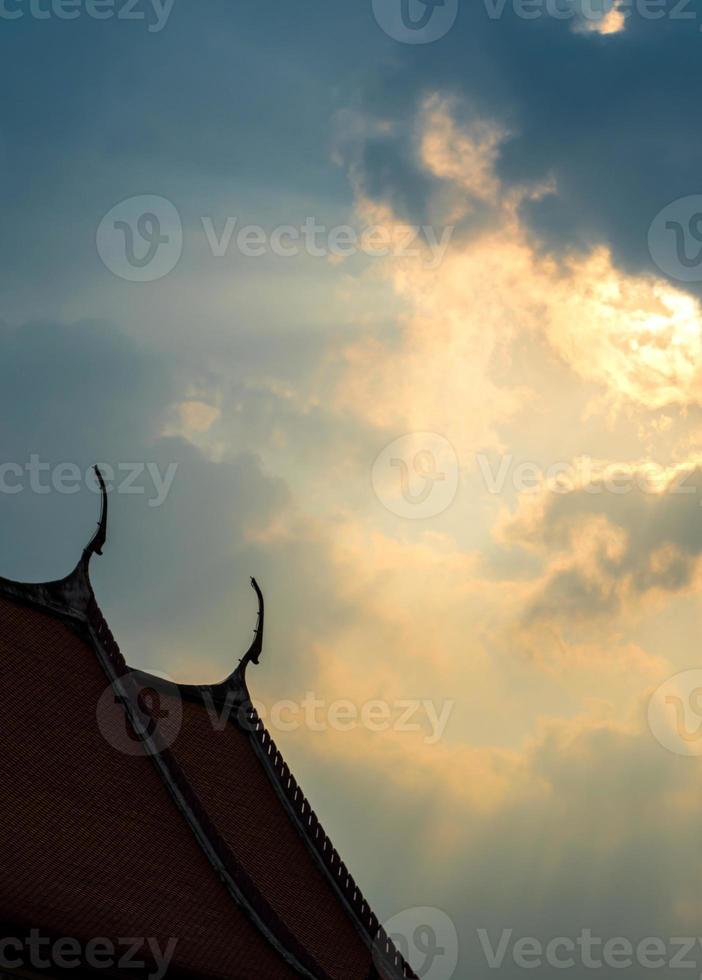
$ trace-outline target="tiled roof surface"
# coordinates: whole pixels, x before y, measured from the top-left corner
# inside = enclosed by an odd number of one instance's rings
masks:
[[[372,964],[370,952],[326,877],[321,871],[277,794],[253,747],[251,737],[231,722],[215,730],[204,705],[186,701],[183,705],[183,725],[172,749],[188,781],[195,791],[238,862],[242,865],[278,914],[329,975],[337,980],[355,980],[368,977]]]
[[[173,980],[373,980],[417,980],[393,945],[337,853],[250,702],[245,677],[246,665],[258,662],[262,647],[264,609],[262,592],[252,579],[259,602],[259,621],[253,644],[233,675],[220,686],[178,687],[129,669],[95,599],[89,576],[90,556],[102,553],[107,527],[107,492],[99,470],[95,469],[103,500],[99,526],[75,570],[61,581],[31,585],[0,579],[0,786],[0,929],[18,936],[35,927],[50,938],[70,937],[84,944],[95,938],[149,937],[163,950],[173,938],[177,947],[168,975]],[[238,708],[224,724],[214,725],[208,711],[212,701],[232,695]],[[141,699],[148,688],[158,689],[154,703]],[[150,961],[145,947],[139,958]]]
[[[97,704],[108,683],[90,645],[58,617],[0,598],[0,869],[0,919],[24,927],[38,927],[50,935],[75,937],[85,944],[91,938],[155,937],[164,949],[170,937],[178,938],[174,966],[185,975],[232,980],[283,980],[297,975],[229,896],[174,803],[151,762],[137,744],[133,756],[117,750],[101,734],[96,721]],[[125,729],[124,709],[116,704],[105,724]]]

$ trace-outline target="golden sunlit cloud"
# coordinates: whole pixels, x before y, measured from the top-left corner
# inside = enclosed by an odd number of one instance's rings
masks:
[[[599,247],[583,260],[568,259],[563,272],[546,271],[545,288],[551,290],[547,327],[549,339],[566,361],[582,376],[607,386],[615,398],[622,397],[654,409],[673,404],[683,405],[697,402],[702,394],[700,359],[702,351],[702,314],[698,300],[660,280],[623,274],[614,267],[608,249]]]
[[[468,214],[476,200],[494,205],[490,222],[465,240],[455,239],[438,269],[427,269],[426,253],[413,258],[387,260],[386,271],[408,311],[402,323],[402,345],[386,345],[380,337],[354,344],[345,351],[349,371],[339,393],[340,403],[375,426],[435,429],[444,433],[459,450],[500,443],[494,428],[528,403],[528,392],[494,382],[496,364],[509,357],[510,346],[524,337],[544,337],[573,372],[598,386],[610,403],[630,402],[652,409],[699,402],[701,394],[702,314],[698,300],[655,277],[627,274],[614,265],[608,248],[602,244],[583,256],[571,255],[561,261],[538,253],[518,215],[522,201],[556,191],[550,178],[534,188],[502,188],[494,170],[500,147],[508,133],[480,119],[460,131],[450,115],[451,103],[432,95],[422,108],[422,160],[428,172],[451,190],[447,198],[437,195],[453,220]],[[365,220],[390,219],[390,208],[360,199],[358,208]]]
[[[301,555],[303,544],[322,555],[338,606],[324,635],[305,630],[306,684],[327,704],[343,698],[359,707],[377,698],[392,707],[408,698],[426,699],[439,716],[449,702],[451,713],[440,739],[427,741],[426,726],[414,732],[353,730],[285,733],[286,744],[315,772],[329,771],[353,799],[371,800],[392,847],[414,855],[411,872],[398,871],[407,904],[416,896],[417,865],[425,862],[463,908],[460,869],[470,872],[470,888],[497,912],[531,884],[522,853],[550,868],[539,880],[550,895],[576,877],[601,907],[601,873],[622,861],[632,821],[647,812],[644,852],[674,826],[686,834],[694,819],[686,802],[700,782],[692,769],[669,776],[668,760],[645,726],[643,704],[648,694],[693,653],[684,627],[665,630],[665,643],[640,627],[696,591],[699,547],[690,541],[700,497],[672,492],[681,479],[698,486],[700,444],[676,445],[662,466],[644,439],[629,442],[632,431],[668,443],[680,413],[699,404],[702,315],[696,299],[655,277],[622,271],[604,243],[582,255],[548,256],[536,246],[521,216],[521,204],[558,191],[551,175],[530,186],[506,187],[498,176],[499,155],[510,135],[505,126],[480,118],[459,126],[452,102],[435,95],[426,100],[418,115],[417,155],[436,188],[428,209],[437,221],[461,225],[442,261],[432,268],[426,254],[375,260],[346,287],[357,296],[376,296],[378,280],[391,282],[402,312],[398,321],[369,312],[341,348],[330,346],[326,407],[354,431],[353,453],[333,447],[316,485],[298,504],[305,516],[285,514],[256,533],[255,545]],[[378,453],[409,433],[438,433],[454,448],[460,470],[456,497],[436,520],[412,521],[382,504],[371,476]],[[578,464],[595,433],[609,438],[564,494],[545,481],[530,494],[501,495],[480,482],[477,452]],[[389,201],[358,193],[358,211],[366,225],[399,224]],[[625,497],[611,491],[594,493],[612,466],[629,467],[633,482],[646,483]],[[645,800],[632,798],[622,774],[635,771],[641,793],[667,793],[664,813],[648,814]],[[677,902],[688,903],[692,892],[676,864]],[[421,817],[407,824],[407,797]],[[563,853],[574,855],[560,880]],[[592,786],[595,777],[607,787],[600,797]]]
[[[582,33],[594,33],[605,36],[622,32],[625,28],[626,24],[626,14],[620,9],[621,5],[615,2],[611,8],[606,13],[595,17],[591,15],[579,21],[575,32]]]
[[[180,416],[184,434],[188,436],[208,431],[220,415],[219,408],[194,400],[181,403],[180,408]]]
[[[587,411],[608,419],[613,405],[645,412],[694,404],[698,398],[702,316],[696,299],[660,280],[619,270],[605,245],[559,260],[536,249],[519,214],[523,201],[558,191],[551,177],[530,187],[504,188],[496,174],[500,148],[509,135],[505,128],[482,119],[458,127],[450,100],[433,95],[421,107],[421,158],[428,173],[449,186],[450,194],[437,193],[437,208],[446,205],[454,216],[470,214],[476,202],[492,207],[492,218],[473,233],[456,239],[438,268],[428,269],[424,256],[387,260],[382,267],[405,306],[398,340],[375,333],[345,347],[345,371],[336,393],[336,406],[374,428],[392,432],[441,432],[455,449],[463,471],[473,470],[477,451],[502,451],[506,426],[529,433],[529,414],[543,395],[509,368],[517,350],[525,342],[550,354],[565,391],[590,391]],[[645,506],[631,508],[632,525],[621,523],[617,511],[590,506],[564,520],[562,540],[555,539],[558,517],[553,486],[520,501],[515,514],[494,510],[494,541],[502,548],[541,549],[531,573],[486,578],[479,562],[459,560],[463,531],[458,518],[440,534],[399,526],[364,535],[351,516],[336,544],[346,547],[345,566],[363,568],[358,581],[368,581],[367,597],[382,597],[374,614],[396,624],[384,656],[404,664],[438,663],[459,689],[465,663],[472,672],[484,659],[487,635],[495,649],[525,656],[539,671],[572,670],[584,692],[596,685],[595,676],[613,678],[629,672],[628,696],[666,669],[666,661],[620,635],[603,644],[601,636],[577,636],[577,629],[603,619],[609,622],[648,598],[695,587],[694,563],[681,551],[681,542],[660,538],[644,553],[633,546],[639,521],[647,521]],[[647,483],[646,492],[667,500],[674,482],[694,472],[699,453],[658,469],[639,447],[639,459],[628,464],[632,478]],[[588,489],[606,476],[615,458],[591,462],[585,482],[570,487],[568,501],[589,500]],[[424,615],[449,604],[453,612],[443,617],[435,645],[410,612],[419,607]],[[367,222],[392,222],[390,204],[360,197],[357,207]],[[477,688],[495,695],[500,682],[489,666]],[[433,569],[445,592],[435,601],[425,590]],[[651,428],[664,436],[671,416],[655,420]],[[458,625],[475,639],[462,651]],[[552,452],[546,429],[541,452],[547,460]],[[471,515],[458,499],[456,514]],[[460,607],[474,615],[470,625]]]

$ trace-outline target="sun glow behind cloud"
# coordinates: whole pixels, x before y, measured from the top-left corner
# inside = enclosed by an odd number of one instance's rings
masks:
[[[694,403],[702,396],[700,381],[700,355],[702,351],[702,312],[697,300],[659,280],[627,275],[616,269],[606,248],[599,247],[583,260],[568,260],[564,274],[549,278],[544,286],[553,290],[553,302],[549,304],[548,336],[551,342],[578,373],[609,388],[613,398],[625,398],[652,409]]]
[[[520,392],[504,387],[498,392],[491,376],[495,359],[508,353],[510,344],[524,335],[543,336],[569,367],[581,377],[598,384],[611,402],[630,401],[652,409],[697,402],[701,394],[702,312],[696,299],[655,278],[631,275],[615,267],[605,244],[584,255],[570,255],[560,259],[539,254],[518,216],[521,202],[558,191],[551,178],[531,188],[502,188],[495,171],[499,146],[507,137],[506,130],[479,119],[460,132],[450,114],[451,103],[433,95],[423,106],[421,152],[426,169],[448,185],[438,204],[451,221],[464,217],[478,201],[495,206],[488,225],[462,242],[455,241],[438,270],[426,269],[427,255],[412,260],[390,260],[386,270],[409,309],[403,326],[404,342],[399,351],[385,351],[377,339],[348,348],[347,398],[371,423],[435,426],[461,443],[489,438],[493,424],[518,409]],[[358,203],[363,218],[378,220],[379,209],[362,200]]]
[[[437,270],[427,268],[426,257],[387,260],[383,266],[406,310],[400,324],[400,343],[377,332],[343,348],[344,369],[336,393],[336,407],[379,432],[434,431],[446,436],[456,450],[465,482],[462,494],[436,537],[424,528],[385,523],[369,551],[369,539],[359,527],[354,536],[367,540],[349,560],[365,563],[363,577],[396,572],[399,595],[411,596],[409,548],[424,548],[423,566],[430,567],[433,548],[439,568],[453,547],[465,547],[466,487],[475,488],[475,460],[477,452],[515,450],[508,441],[531,429],[541,443],[536,448],[542,459],[552,458],[559,417],[543,415],[556,390],[559,398],[585,397],[579,420],[585,439],[599,427],[610,429],[617,414],[637,418],[647,433],[646,443],[629,444],[630,425],[622,426],[627,455],[594,462],[589,479],[596,483],[604,466],[617,462],[636,471],[646,469],[651,441],[665,444],[671,411],[696,405],[700,392],[699,367],[702,344],[702,313],[696,300],[659,279],[618,270],[606,246],[560,258],[542,254],[519,218],[522,201],[558,191],[550,176],[534,187],[503,187],[496,173],[500,147],[509,135],[504,128],[479,118],[460,128],[454,119],[452,102],[435,95],[426,100],[419,113],[421,159],[428,172],[447,184],[436,193],[435,210],[464,216],[479,202],[491,204],[491,220],[455,241]],[[481,595],[482,613],[518,622],[564,557],[556,551],[540,576],[518,582],[484,581],[478,567],[456,576],[464,604],[471,591]],[[594,574],[600,540],[606,557],[625,532],[603,514],[594,514],[582,533],[569,539],[571,559],[580,554],[582,574]],[[549,358],[557,389],[538,390],[513,366],[525,341]],[[679,472],[695,472],[700,449],[694,439],[681,442],[676,461],[660,471],[657,492],[665,496]],[[393,220],[389,204],[359,196],[359,212],[365,221]],[[573,444],[572,464],[582,451],[573,432],[558,437],[563,448]],[[492,535],[504,545],[504,513],[492,526]],[[453,642],[442,645],[442,661],[452,662]],[[672,561],[670,550],[663,550],[646,561]],[[414,627],[408,633],[408,645],[422,633]],[[542,486],[542,501],[554,496],[549,486]]]
[[[338,587],[359,613],[355,624],[318,647],[318,687],[337,696],[394,698],[409,690],[457,700],[446,736],[437,747],[427,747],[422,735],[369,737],[367,733],[302,740],[301,763],[341,770],[355,786],[386,786],[382,807],[391,826],[404,820],[393,801],[412,794],[427,818],[399,833],[405,847],[423,856],[470,918],[470,894],[481,894],[482,920],[506,921],[511,895],[522,889],[523,854],[500,852],[500,828],[551,864],[537,901],[547,908],[554,887],[569,895],[566,852],[593,913],[603,905],[601,867],[624,865],[630,803],[621,787],[621,767],[637,769],[652,794],[662,792],[669,772],[642,719],[647,692],[692,655],[687,630],[691,615],[684,598],[697,592],[701,549],[683,530],[697,514],[698,498],[674,493],[677,480],[699,481],[700,438],[691,431],[680,437],[675,425],[701,402],[702,311],[695,298],[659,279],[618,269],[605,242],[586,253],[544,255],[520,217],[523,202],[559,191],[551,174],[530,186],[507,186],[499,179],[499,151],[509,137],[507,128],[480,117],[459,125],[452,101],[434,94],[423,103],[417,118],[419,160],[438,185],[428,207],[437,223],[461,222],[461,229],[439,268],[428,268],[427,255],[374,262],[365,279],[391,281],[403,312],[392,335],[377,326],[333,352],[343,365],[334,393],[334,411],[375,433],[377,447],[408,431],[432,431],[444,434],[455,448],[462,472],[459,499],[438,525],[392,519],[371,499],[363,506],[334,494],[333,551]],[[475,480],[477,452],[518,453],[524,443],[542,459],[575,462],[588,443],[610,449],[592,463],[589,478],[560,497],[547,484],[509,504]],[[612,463],[639,474],[658,464],[648,491],[624,498],[592,492]],[[665,812],[647,814],[648,848],[661,840],[672,824],[684,831],[690,814],[671,800]],[[355,171],[359,217],[367,224],[397,220],[388,201],[372,197]],[[654,621],[675,607],[677,622],[667,621],[666,645],[639,635],[638,623]],[[675,858],[670,862],[679,904],[690,901],[689,881]],[[697,776],[676,771],[676,800],[688,799]],[[608,801],[591,802],[594,777],[612,783]],[[582,914],[582,892],[565,899],[564,916]],[[409,874],[404,885],[407,902],[421,898]],[[488,873],[479,855],[501,853]],[[539,369],[522,371],[526,348]],[[537,841],[546,826],[550,859]],[[457,880],[457,861],[467,879]]]
[[[591,13],[587,18],[582,18],[578,23],[576,31],[580,33],[595,33],[603,36],[615,34],[622,32],[626,26],[626,15],[621,8],[621,4],[614,3],[609,10],[599,16],[593,17]]]

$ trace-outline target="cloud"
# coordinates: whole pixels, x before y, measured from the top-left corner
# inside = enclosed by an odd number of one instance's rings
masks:
[[[699,517],[702,486],[702,469],[694,463],[674,468],[655,483],[651,479],[651,470],[660,479],[661,471],[649,466],[610,466],[607,478],[597,475],[575,487],[563,488],[545,487],[540,493],[523,498],[515,515],[505,515],[496,533],[504,544],[532,549],[544,558],[544,575],[535,583],[524,614],[527,622],[546,620],[570,624],[604,617],[615,620],[623,611],[633,612],[647,602],[661,602],[661,598],[698,590],[702,536]]]
[[[185,438],[162,434],[185,400],[188,383],[182,372],[111,325],[88,323],[30,325],[0,332],[0,412],[5,421],[0,448],[2,462],[25,470],[21,492],[1,494],[0,536],[5,557],[2,573],[8,577],[46,580],[70,572],[91,534],[99,505],[87,473],[95,462],[104,463],[112,485],[108,542],[105,557],[92,563],[96,588],[132,663],[177,669],[184,658],[219,662],[218,672],[231,663],[246,641],[255,613],[249,599],[248,578],[260,561],[250,537],[287,507],[287,492],[281,480],[265,474],[254,454],[232,452],[216,463]],[[53,478],[59,465],[75,466],[84,475],[73,494],[58,491]],[[33,455],[42,464],[41,490],[33,489],[26,471]],[[227,631],[236,633],[226,650]]]
[[[698,863],[694,856],[699,790],[695,767],[664,754],[641,722],[646,691],[679,665],[695,662],[699,556],[701,317],[695,294],[653,276],[645,243],[649,220],[667,200],[696,190],[700,136],[690,129],[698,101],[698,33],[693,24],[628,18],[624,31],[616,8],[587,35],[550,18],[490,20],[483,4],[463,4],[456,28],[439,43],[410,51],[383,35],[365,5],[266,8],[265,0],[245,11],[214,0],[207,14],[181,4],[159,40],[82,22],[58,44],[57,25],[8,26],[2,71],[23,96],[4,112],[0,163],[14,199],[7,203],[0,255],[11,282],[4,314],[16,324],[43,313],[47,322],[0,331],[0,399],[3,458],[24,461],[32,451],[54,462],[139,461],[179,468],[164,506],[150,509],[147,496],[112,495],[108,548],[93,570],[99,597],[129,660],[192,681],[220,679],[249,642],[256,610],[247,575],[260,577],[269,603],[265,655],[251,685],[268,702],[313,691],[325,698],[456,701],[444,738],[432,746],[419,734],[278,734],[282,749],[374,904],[389,915],[404,904],[444,905],[461,927],[462,976],[487,972],[476,945],[476,926],[572,935],[587,925],[606,934],[696,930]],[[328,224],[347,222],[355,195],[358,221],[457,226],[444,262],[432,269],[427,255],[361,263],[213,261],[199,219],[210,213],[219,229],[229,214],[274,227],[314,213]],[[173,198],[182,213],[187,241],[182,264],[170,278],[142,289],[112,278],[94,253],[96,223],[116,200],[147,189]],[[1,495],[4,574],[43,578],[68,570],[94,526],[98,500],[86,490],[75,496]],[[379,450],[406,431],[443,432],[459,455],[459,492],[451,507],[431,522],[400,521],[375,498],[369,474]],[[564,496],[544,490],[525,501],[511,485],[491,493],[475,463],[477,451],[541,465],[597,454],[594,472]],[[596,493],[611,462],[643,476],[654,463],[666,475],[655,493]],[[672,478],[685,476],[695,495],[673,494]],[[82,320],[85,313],[120,319],[121,328]],[[331,143],[342,170],[327,165]]]
[[[489,204],[490,221],[455,239],[437,269],[426,268],[424,251],[414,258],[379,260],[379,268],[392,282],[405,311],[397,331],[384,335],[377,331],[346,345],[341,354],[347,367],[334,396],[336,409],[395,436],[407,431],[437,431],[450,440],[463,464],[479,450],[500,448],[503,433],[525,411],[534,415],[551,410],[555,401],[571,398],[569,387],[584,380],[590,393],[590,412],[600,414],[642,408],[652,413],[678,405],[694,406],[700,403],[700,350],[702,346],[702,314],[698,301],[658,279],[630,274],[617,267],[608,248],[601,243],[587,253],[555,259],[542,253],[521,218],[523,201],[559,194],[559,189],[546,177],[524,186],[506,185],[499,178],[499,158],[507,136],[504,128],[477,118],[461,126],[456,102],[433,95],[419,109],[417,124],[424,168],[445,190],[434,197],[456,221],[477,205]],[[525,345],[547,345],[561,364],[554,367],[554,381],[544,374],[542,356],[530,379],[523,367]],[[391,201],[372,201],[363,190],[357,205],[366,222],[398,221]]]
[[[630,716],[619,718],[593,711],[569,720],[544,720],[534,737],[513,753],[444,743],[428,752],[406,735],[366,738],[338,734],[332,751],[324,749],[331,739],[310,734],[305,747],[303,769],[312,766],[340,782],[341,792],[324,800],[322,816],[338,826],[360,858],[359,873],[381,897],[382,911],[387,917],[406,907],[440,904],[451,913],[459,934],[461,975],[488,973],[476,930],[488,929],[494,942],[503,929],[513,929],[513,938],[536,936],[545,943],[558,936],[578,937],[585,927],[604,939],[622,935],[634,943],[648,935],[668,937],[696,932],[688,910],[694,905],[699,864],[693,857],[699,775],[697,767],[675,759],[657,744],[643,723],[643,702]],[[375,831],[387,857],[380,870],[360,843],[351,815],[370,811],[374,814]],[[500,972],[515,979],[523,972],[509,958]],[[578,978],[590,975],[582,965],[569,971]]]

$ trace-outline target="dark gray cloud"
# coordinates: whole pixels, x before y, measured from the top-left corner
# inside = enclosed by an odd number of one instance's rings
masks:
[[[689,588],[693,583],[702,553],[702,523],[700,519],[700,502],[702,498],[702,469],[690,468],[674,479],[662,494],[643,489],[652,485],[650,470],[632,471],[606,485],[598,479],[567,494],[547,493],[539,511],[526,510],[508,528],[506,538],[510,543],[536,549],[545,557],[567,559],[548,575],[544,584],[530,603],[525,615],[528,622],[544,619],[585,622],[595,617],[617,615],[628,601],[639,599],[655,591],[673,594]]]
[[[129,621],[129,631],[176,633],[188,619],[202,626],[227,595],[239,589],[244,638],[250,617],[247,577],[259,564],[245,538],[284,506],[287,496],[283,483],[264,475],[256,457],[243,453],[214,464],[183,438],[165,438],[160,434],[176,400],[184,396],[166,362],[107,324],[84,323],[71,325],[41,324],[0,332],[0,416],[3,420],[0,441],[4,493],[0,493],[0,546],[3,556],[2,575],[43,580],[69,572],[92,532],[100,504],[86,478],[56,483],[59,466],[70,466],[85,475],[96,461],[104,464],[111,481],[109,544],[104,558],[94,564],[95,579],[105,597],[107,610]],[[43,467],[31,477],[32,457]],[[136,466],[140,471],[128,487]]]
[[[670,757],[637,721],[633,725],[586,722],[548,724],[522,754],[485,756],[477,773],[466,758],[448,753],[439,766],[428,765],[412,780],[413,798],[411,806],[403,789],[403,762],[399,758],[397,779],[383,775],[372,765],[359,766],[348,758],[339,780],[339,760],[321,764],[331,790],[319,794],[320,812],[329,823],[346,829],[350,849],[360,856],[359,880],[371,882],[382,914],[389,917],[406,908],[439,905],[453,920],[459,937],[459,977],[497,975],[513,980],[523,977],[526,968],[513,960],[514,944],[522,937],[534,937],[546,947],[550,941],[565,936],[575,943],[584,929],[604,941],[621,935],[634,945],[647,936],[690,936],[696,886],[695,862],[690,860],[695,832],[695,810],[674,802],[698,791],[699,780],[688,759]],[[478,933],[487,929],[494,948],[507,930],[504,960],[499,969],[490,968]],[[384,862],[374,860],[363,813],[370,809],[381,817],[374,846],[383,850]],[[578,980],[593,974],[580,957],[565,972]],[[470,792],[456,792],[456,770],[465,766],[462,779],[475,789],[476,805]],[[487,773],[504,781],[502,792],[491,798]],[[564,970],[544,964],[535,972],[544,977],[563,976]],[[431,884],[441,867],[440,889]],[[358,814],[358,820],[348,821],[348,813]],[[313,772],[309,759],[302,766]]]
[[[440,90],[465,101],[467,115],[483,114],[509,127],[514,137],[504,146],[498,170],[507,183],[556,176],[559,197],[525,205],[525,215],[541,244],[558,252],[606,240],[625,267],[651,269],[645,237],[652,218],[667,201],[698,191],[702,143],[698,131],[699,32],[697,20],[646,20],[632,14],[623,33],[606,37],[578,34],[548,15],[524,21],[508,5],[499,20],[490,19],[483,3],[462,3],[457,25],[441,42],[406,47],[385,36],[373,19],[370,3],[331,8],[321,2],[285,7],[272,1],[233,5],[212,0],[206,10],[178,2],[164,31],[152,35],[138,22],[3,21],[0,78],[19,98],[7,100],[0,115],[0,167],[3,178],[3,231],[0,235],[0,257],[19,287],[31,269],[61,292],[61,276],[95,275],[94,232],[100,217],[120,198],[143,192],[163,193],[193,208],[193,179],[200,180],[206,198],[218,184],[236,210],[258,196],[283,193],[347,208],[352,197],[343,172],[328,165],[337,111],[351,107],[395,125],[390,136],[369,135],[355,157],[366,191],[393,202],[401,216],[424,219],[435,183],[419,167],[414,146],[416,108],[427,93]],[[279,205],[279,222],[290,218],[288,203]]]
[[[59,464],[75,464],[83,473],[95,462],[142,460],[156,439],[174,393],[166,365],[106,324],[92,323],[65,325],[44,323],[0,330],[0,453],[4,465],[28,467],[32,456],[54,468]],[[41,493],[31,489],[28,471],[21,479],[8,476],[5,481],[10,487],[22,482],[23,493],[2,493],[0,501],[5,574],[44,575],[39,563],[47,556],[51,562],[67,562],[80,542],[80,527],[91,527],[96,503],[85,486],[80,494]],[[51,484],[46,473],[36,483],[37,488]]]
[[[328,539],[312,526],[300,527],[286,482],[267,472],[254,446],[268,444],[276,427],[294,431],[298,420],[269,396],[262,401],[255,389],[240,388],[235,395],[252,432],[238,431],[236,409],[225,397],[219,433],[227,451],[216,463],[185,438],[162,436],[164,424],[174,418],[174,405],[186,396],[191,381],[182,362],[163,358],[109,324],[34,324],[0,331],[0,460],[3,491],[21,487],[21,492],[0,492],[0,574],[21,580],[46,580],[69,572],[94,529],[100,505],[93,481],[85,478],[95,461],[103,464],[110,483],[108,543],[103,557],[93,559],[93,578],[100,601],[131,663],[174,670],[188,660],[193,670],[201,660],[226,672],[248,644],[255,619],[255,603],[248,576],[257,575],[269,599],[268,632],[271,651],[279,651],[275,678],[282,692],[304,687],[317,670],[311,648],[352,620],[355,611],[336,595]],[[75,492],[65,493],[57,474],[65,464],[78,469],[82,479],[68,482]],[[300,435],[302,451],[319,453],[309,419]],[[288,532],[279,539],[257,536],[275,522],[287,522]],[[30,471],[33,456],[45,467],[32,478]],[[131,486],[125,485],[137,466],[140,472]]]
[[[518,18],[508,3],[500,20],[490,20],[482,3],[463,4],[456,27],[440,42],[414,50],[397,52],[367,83],[363,105],[372,118],[391,118],[396,125],[392,135],[367,137],[365,148],[357,154],[367,192],[392,201],[401,215],[423,220],[429,199],[440,182],[427,180],[413,150],[413,118],[425,94],[440,91],[464,101],[466,119],[480,115],[495,119],[513,133],[502,149],[497,172],[508,185],[556,177],[558,195],[524,204],[524,216],[540,246],[559,253],[604,242],[612,246],[616,261],[628,269],[656,271],[647,250],[647,230],[656,213],[671,200],[698,192],[702,142],[698,134],[699,30],[698,20],[646,20],[633,12],[623,33],[607,36],[572,32],[569,24],[544,15],[532,21]]]

